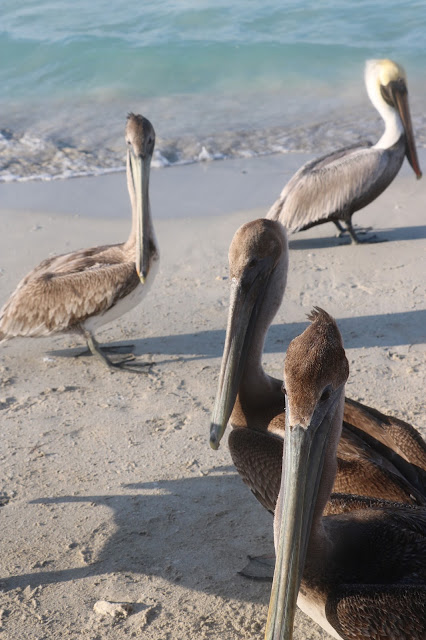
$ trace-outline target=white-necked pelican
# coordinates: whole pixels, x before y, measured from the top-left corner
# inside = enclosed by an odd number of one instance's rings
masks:
[[[395,503],[387,506],[371,502],[368,508],[355,509],[349,513],[324,516],[324,510],[330,496],[336,472],[336,456],[342,425],[345,398],[344,391],[349,369],[340,334],[335,321],[325,312],[317,307],[310,316],[312,323],[303,334],[291,342],[286,355],[284,374],[286,390],[286,418],[282,481],[274,521],[276,559],[265,640],[292,640],[295,603],[337,640],[412,640],[426,637],[426,508]]]
[[[130,113],[127,119],[125,134],[127,146],[127,182],[132,208],[132,226],[128,240],[121,244],[101,246],[76,251],[45,260],[26,276],[19,284],[0,312],[0,341],[18,337],[39,337],[59,333],[76,333],[84,336],[91,352],[110,367],[134,368],[138,363],[129,364],[126,359],[120,362],[112,362],[102,351],[94,337],[94,331],[99,327],[118,318],[138,304],[150,288],[158,270],[159,254],[152,223],[149,196],[150,165],[155,143],[155,129],[145,117]]]
[[[414,139],[408,102],[406,75],[401,66],[390,60],[367,60],[365,76],[367,91],[371,101],[385,122],[385,132],[374,146],[355,145],[333,152],[303,165],[289,181],[267,214],[267,218],[279,220],[289,232],[295,232],[331,221],[335,223],[339,231],[343,231],[339,221],[344,222],[354,244],[360,241],[352,225],[352,215],[378,197],[395,178],[406,155],[418,179],[421,175]]]

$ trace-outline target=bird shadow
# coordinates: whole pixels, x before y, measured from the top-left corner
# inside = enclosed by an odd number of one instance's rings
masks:
[[[246,601],[268,603],[269,586],[248,588],[246,580],[237,573],[245,565],[247,548],[251,551],[262,537],[258,551],[265,551],[265,538],[269,538],[268,549],[273,551],[272,518],[251,496],[232,466],[223,466],[211,470],[208,475],[150,482],[138,482],[122,486],[129,492],[117,495],[53,496],[41,497],[28,503],[32,505],[49,506],[59,532],[66,531],[74,540],[65,553],[57,554],[61,564],[72,564],[69,568],[55,569],[56,560],[50,559],[41,539],[32,542],[33,556],[39,551],[40,556],[32,572],[2,578],[2,589],[6,590],[67,582],[109,574],[137,574],[145,577],[154,576],[196,591],[240,598]],[[105,516],[105,522],[85,534],[77,523],[73,532],[69,517],[75,509],[81,509],[82,503],[87,508],[104,506],[113,513]],[[81,566],[82,553],[88,559],[85,566]],[[114,533],[105,537],[110,529]]]
[[[366,238],[371,238],[371,244],[387,242],[414,240],[422,239],[426,238],[426,225],[413,226],[381,229],[372,229],[371,233],[367,234]],[[348,235],[341,237],[335,236],[302,238],[296,238],[290,235],[289,247],[293,250],[308,250],[330,248],[352,244]],[[355,248],[358,245],[351,245]]]
[[[343,318],[336,319],[344,340],[345,348],[393,347],[420,344],[424,343],[426,320],[426,310],[414,310],[410,311]],[[207,359],[222,356],[225,334],[225,329],[213,329],[198,332],[151,337],[133,340],[133,353],[137,356],[155,354],[150,364],[161,364],[181,360],[186,361]],[[264,352],[269,354],[284,353],[290,341],[305,330],[309,323],[308,321],[272,325],[268,332]],[[74,348],[48,352],[52,355],[62,357],[74,357],[81,354],[82,348]],[[155,355],[171,356],[160,360]],[[122,343],[118,342],[113,344],[119,345]]]

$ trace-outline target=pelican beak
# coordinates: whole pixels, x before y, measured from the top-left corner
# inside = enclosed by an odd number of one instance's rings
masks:
[[[216,398],[211,418],[210,433],[210,446],[217,451],[235,403],[242,374],[245,366],[248,347],[256,320],[263,298],[267,282],[273,267],[273,259],[269,256],[260,260],[254,267],[246,269],[240,279],[233,278],[231,284],[230,304],[227,329]]]
[[[344,395],[341,387],[331,393],[330,397],[324,402],[318,403],[310,420],[291,423],[288,398],[286,396],[286,422],[281,487],[274,520],[274,528],[276,555],[276,561],[265,635],[265,640],[291,640],[298,593],[302,577],[311,529],[329,436],[334,424],[337,411],[343,412]]]
[[[130,161],[133,183],[135,191],[137,215],[136,259],[136,271],[143,285],[149,272],[149,228],[148,228],[150,216],[149,188],[150,160],[149,156],[134,155],[130,150]]]
[[[422,173],[419,164],[413,131],[409,106],[408,99],[408,94],[406,85],[403,80],[393,82],[389,83],[388,88],[393,100],[393,102],[399,114],[405,131],[406,141],[406,156],[418,179],[422,178]]]

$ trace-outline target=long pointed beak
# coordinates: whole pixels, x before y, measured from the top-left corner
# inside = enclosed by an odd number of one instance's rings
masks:
[[[276,561],[265,635],[265,640],[290,640],[293,636],[293,628],[297,599],[305,562],[307,550],[323,467],[328,438],[332,425],[333,410],[338,397],[333,395],[329,411],[318,419],[313,415],[310,425],[291,424],[287,418],[289,414],[288,401],[286,397],[286,425],[281,488],[275,515],[274,524],[276,555]]]
[[[246,361],[247,350],[256,321],[257,313],[261,303],[272,266],[272,259],[266,258],[261,264],[254,275],[250,277],[251,281],[248,285],[243,283],[242,279],[231,282],[230,304],[227,329],[218,387],[211,419],[210,432],[210,445],[214,450],[218,449],[236,400],[239,386]]]
[[[406,139],[406,156],[418,179],[422,178],[422,173],[419,164],[413,131],[408,99],[408,94],[404,85],[404,90],[401,90],[397,84],[392,91],[394,101],[402,122],[405,131]]]
[[[135,156],[131,153],[130,158],[135,195],[137,215],[136,259],[136,270],[141,281],[144,285],[149,269],[149,223],[150,213],[149,190],[150,157]]]

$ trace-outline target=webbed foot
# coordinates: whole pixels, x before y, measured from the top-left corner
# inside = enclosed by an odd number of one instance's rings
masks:
[[[271,556],[265,555],[256,557],[248,555],[248,562],[244,568],[237,573],[242,576],[252,580],[272,582],[274,573],[275,561],[275,556]]]

